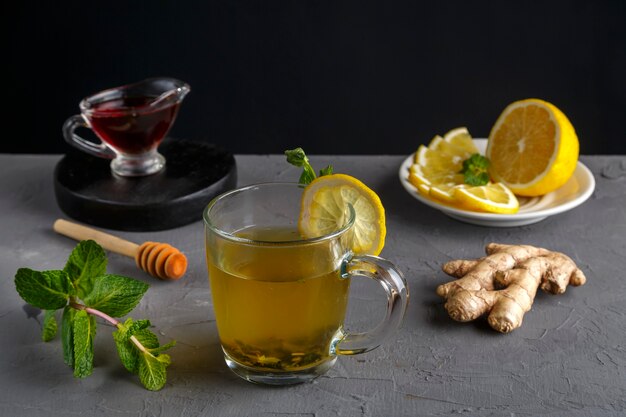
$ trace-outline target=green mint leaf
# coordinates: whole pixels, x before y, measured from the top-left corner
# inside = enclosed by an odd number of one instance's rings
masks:
[[[485,157],[479,154],[474,154],[463,162],[463,167],[461,172],[464,176],[464,182],[469,185],[476,186],[480,186],[485,185],[489,182],[490,178],[488,171],[489,164],[489,160]]]
[[[63,311],[61,329],[61,337],[63,350],[64,362],[73,369],[74,367],[74,332],[73,328],[75,315],[77,310],[67,305]]]
[[[149,351],[153,354],[158,354],[175,346],[177,341],[173,340],[168,343],[164,345],[159,346],[154,348],[149,349]]]
[[[125,368],[130,372],[134,373],[138,372],[138,352],[137,348],[133,346],[129,339],[125,337],[125,334],[114,332],[113,335],[116,346],[120,360]]]
[[[130,337],[134,334],[150,326],[150,322],[147,320],[139,320],[135,321],[131,318],[129,318],[122,324],[118,324],[118,330],[113,332],[113,336],[121,362],[127,370],[134,373],[138,372],[139,349],[130,341]]]
[[[310,165],[307,165],[303,167],[303,171],[299,179],[299,183],[305,185],[307,185],[316,179],[316,175],[313,169]]]
[[[83,310],[79,310],[75,314],[73,322],[74,368],[74,376],[81,378],[88,376],[92,373],[93,367],[94,348],[93,343],[95,337],[96,327],[95,318]]]
[[[328,166],[320,170],[320,176],[332,175],[333,173],[333,169],[332,165],[328,165]]]
[[[16,289],[19,294],[27,303],[44,310],[56,310],[62,308],[67,304],[69,297],[73,292],[73,288],[70,280],[65,272],[56,270],[39,272],[26,268],[19,268],[15,277],[15,283]]]
[[[44,342],[48,342],[52,340],[56,335],[58,329],[58,325],[55,316],[55,310],[45,310],[44,319],[42,329],[42,339]]]
[[[114,339],[120,360],[125,368],[130,372],[134,373],[138,373],[138,351],[136,347],[129,341],[130,336],[127,336],[126,331],[122,332],[117,331],[112,334]]]
[[[177,342],[173,340],[166,344],[161,346],[159,342],[158,337],[152,332],[148,328],[142,329],[133,334],[139,341],[148,351],[154,355],[164,351],[173,347]]]
[[[304,165],[309,163],[307,156],[302,148],[297,148],[292,150],[286,150],[284,153],[287,159],[287,162],[297,167],[303,167]]]
[[[307,156],[302,148],[297,148],[292,150],[286,150],[285,155],[287,159],[287,162],[297,167],[302,167],[303,171],[299,179],[299,183],[306,185],[313,181],[316,177],[315,171],[310,164]]]
[[[83,298],[84,303],[89,307],[99,310],[113,317],[120,317],[129,313],[139,302],[149,287],[147,283],[130,278],[111,274],[98,276],[93,279],[91,292]]]
[[[139,364],[139,376],[142,383],[148,390],[156,391],[162,388],[166,381],[166,368],[171,362],[169,355],[163,354],[155,356],[147,352],[141,352]]]
[[[159,341],[156,335],[148,329],[143,329],[136,331],[133,335],[144,347],[150,350],[154,349],[159,347]]]
[[[86,240],[79,243],[72,252],[65,266],[64,270],[69,276],[74,285],[77,289],[77,294],[79,298],[83,299],[91,292],[94,278],[106,273],[107,258],[105,253],[101,246],[92,240]]]
[[[465,173],[464,176],[464,183],[473,186],[482,186],[488,184],[490,179],[489,175],[487,173],[471,174]]]
[[[134,320],[130,319],[126,321],[130,323],[128,329],[129,337],[133,335],[138,331],[149,328],[151,326],[151,322],[148,320],[143,319],[139,320]]]

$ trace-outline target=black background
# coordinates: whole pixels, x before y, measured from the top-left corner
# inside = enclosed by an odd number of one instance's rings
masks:
[[[226,1],[180,2],[160,1],[81,2],[21,1],[3,5],[3,58],[4,136],[0,143],[0,152],[64,152],[68,149],[61,136],[62,121],[77,112],[80,99],[96,91],[160,75],[179,78],[191,84],[192,91],[183,104],[171,136],[215,142],[235,153],[281,153],[284,149],[302,146],[310,154],[409,154],[436,134],[465,125],[475,137],[486,137],[500,112],[511,101],[535,96],[552,102],[566,113],[576,128],[584,154],[626,154],[626,1],[548,1],[544,2],[466,1],[421,2],[417,1]]]

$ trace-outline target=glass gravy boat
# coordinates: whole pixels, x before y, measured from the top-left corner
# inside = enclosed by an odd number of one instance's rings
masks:
[[[64,123],[63,134],[66,141],[73,146],[94,156],[112,159],[111,166],[113,173],[122,176],[139,176],[155,174],[165,167],[165,158],[156,150],[174,123],[181,103],[190,90],[189,85],[177,79],[161,77],[147,79],[139,82],[105,90],[84,98],[79,105],[82,114],[72,116]],[[98,144],[87,140],[73,132],[80,127],[90,128],[102,142]]]

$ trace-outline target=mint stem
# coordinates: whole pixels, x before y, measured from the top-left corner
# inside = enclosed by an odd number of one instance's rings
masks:
[[[92,308],[86,307],[85,310],[88,313],[100,317],[117,327],[119,323],[117,320],[98,310]]]
[[[105,320],[111,324],[119,328],[121,324],[119,321],[113,318],[105,313],[100,311],[75,302],[70,302],[70,306],[78,310],[84,310],[88,313],[99,317]],[[142,352],[147,352],[146,348],[141,343],[135,336],[131,336],[130,339],[137,348]]]

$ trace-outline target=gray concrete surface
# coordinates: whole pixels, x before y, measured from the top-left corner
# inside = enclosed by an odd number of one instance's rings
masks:
[[[166,241],[182,249],[191,261],[188,273],[180,282],[159,282],[137,270],[129,259],[111,253],[108,271],[148,281],[153,286],[131,316],[150,319],[162,340],[176,339],[167,385],[160,392],[146,392],[135,377],[124,370],[118,360],[108,326],[100,323],[95,345],[95,368],[92,376],[77,380],[63,362],[60,339],[44,344],[40,338],[41,316],[26,308],[14,289],[13,277],[18,267],[27,266],[39,270],[61,268],[75,243],[51,231],[52,222],[63,214],[57,208],[52,189],[52,172],[58,156],[0,155],[0,417],[52,416],[384,416],[626,416],[626,157],[584,157],[580,159],[593,171],[598,185],[591,199],[578,208],[530,226],[506,229],[485,228],[461,223],[419,203],[405,192],[396,178],[401,156],[361,157],[312,157],[316,166],[332,162],[336,170],[357,176],[379,193],[387,212],[388,238],[382,255],[397,264],[407,277],[412,299],[402,327],[389,343],[369,353],[354,357],[342,357],[329,373],[308,384],[283,388],[259,387],[240,380],[226,368],[219,348],[203,251],[203,227],[200,221],[172,231],[116,234],[133,241]],[[448,259],[481,257],[486,242],[529,243],[569,254],[587,274],[588,284],[555,297],[540,292],[522,327],[507,336],[492,331],[483,320],[463,325],[449,319],[434,289],[447,278],[439,268]],[[287,166],[281,156],[237,156],[240,185],[274,179],[297,180],[298,170]],[[382,292],[365,280],[355,281],[347,320],[349,329],[365,329],[382,314]]]

